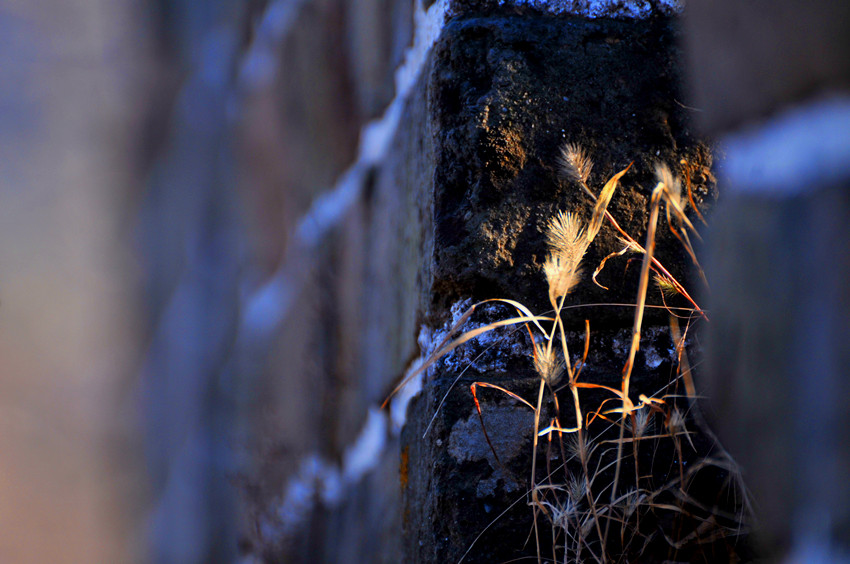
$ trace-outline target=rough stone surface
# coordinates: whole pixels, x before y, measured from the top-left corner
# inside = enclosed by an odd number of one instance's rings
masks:
[[[499,390],[478,386],[477,393],[492,449],[485,439],[469,385],[483,381],[501,386],[534,404],[540,380],[531,367],[530,343],[525,329],[498,329],[466,344],[434,364],[423,392],[412,402],[402,438],[402,449],[409,461],[408,481],[403,493],[406,561],[417,562],[449,561],[488,562],[536,556],[535,541],[526,541],[533,525],[532,511],[527,504],[531,465],[533,414],[528,407]],[[668,386],[678,360],[668,330],[662,326],[645,328],[632,379],[633,396],[643,393],[657,398],[682,392],[676,385]],[[629,330],[591,330],[589,353],[579,380],[617,388],[628,351]],[[663,445],[642,453],[641,467],[657,473],[657,480],[664,483],[671,469],[664,462],[674,455]],[[544,440],[538,449],[539,479],[564,462],[556,447]],[[467,331],[510,315],[510,308],[499,305],[482,308],[461,330]],[[709,473],[691,493],[713,501],[723,476]],[[597,390],[581,390],[583,412],[598,408],[611,394]],[[664,543],[655,542],[650,549],[639,553],[642,562],[662,562],[672,554]],[[562,425],[574,426],[568,392],[560,394]],[[545,393],[541,429],[556,412],[550,391]],[[573,353],[580,351],[585,334],[571,331],[566,337]],[[691,336],[685,343],[692,361],[701,359],[699,340]],[[727,558],[723,542],[718,546],[706,546],[701,554]],[[698,453],[705,454],[712,446],[705,437],[692,437]],[[612,468],[598,476],[597,485],[612,479]],[[686,464],[696,463],[700,455],[689,450]],[[541,516],[542,538],[549,539],[550,532]],[[579,475],[574,461],[570,468],[571,476]],[[679,552],[686,561],[694,553]],[[617,438],[609,432],[602,438]]]
[[[473,0],[453,2],[452,20],[404,106],[387,154],[364,140],[363,126],[383,113],[394,96],[394,71],[411,40],[413,0],[270,0],[152,3],[150,13],[138,14],[127,2],[84,1],[58,11],[33,2],[4,22],[2,42],[13,47],[0,73],[13,86],[2,94],[0,161],[4,164],[3,261],[4,377],[0,472],[9,502],[0,511],[0,554],[15,561],[453,562],[470,549],[467,561],[494,562],[534,554],[527,540],[532,515],[526,503],[533,422],[529,408],[498,390],[479,386],[478,396],[493,450],[484,437],[469,385],[486,379],[533,401],[539,381],[530,368],[528,333],[509,327],[479,339],[435,364],[399,438],[377,406],[418,355],[458,301],[500,296],[520,299],[538,312],[547,308],[540,269],[545,221],[561,208],[588,215],[589,201],[556,175],[558,149],[565,139],[584,144],[597,162],[591,184],[597,191],[609,174],[636,160],[611,209],[635,236],[642,239],[654,160],[689,159],[700,171],[711,165],[708,150],[691,136],[677,88],[676,33],[666,18],[634,21],[553,16],[542,8]],[[575,327],[592,319],[590,350],[581,378],[617,386],[631,311],[600,307],[569,310]],[[634,374],[634,392],[656,392],[674,368],[671,343],[658,318],[649,318]],[[637,267],[615,258],[599,280],[612,288],[606,293],[584,282],[569,305],[632,300]],[[684,273],[681,253],[665,233],[658,252],[678,276]],[[468,328],[510,316],[510,307],[482,307]],[[129,415],[141,403],[147,412],[146,464],[141,464],[141,429]],[[693,179],[700,207],[715,199],[708,172]],[[606,227],[585,268],[618,247]],[[545,443],[539,452],[540,473],[559,463]],[[610,7],[667,5],[660,1],[603,3]],[[548,422],[556,407],[547,392],[541,417]],[[585,335],[571,329],[567,338],[577,353]],[[596,407],[606,395],[583,393],[582,400]],[[128,244],[135,229],[140,254]],[[149,23],[152,37],[137,41]]]
[[[457,14],[469,9],[478,10],[485,8],[503,8],[526,11],[532,9],[542,13],[557,14],[569,14],[593,19],[598,18],[642,19],[657,16],[668,16],[676,13],[681,10],[682,6],[678,0],[454,0],[451,7]]]
[[[485,460],[489,463],[492,473],[491,477],[480,482],[476,489],[476,496],[480,498],[494,495],[496,487],[500,485],[508,492],[520,491],[521,486],[515,477],[504,471],[499,461],[509,463],[522,454],[533,430],[533,413],[517,409],[513,406],[497,407],[487,410],[488,432],[493,449],[485,442],[481,442],[482,430],[477,411],[473,409],[467,419],[458,421],[453,427],[449,437],[448,452],[457,463],[474,462]]]
[[[710,174],[711,156],[707,147],[691,134],[688,111],[680,102],[675,28],[667,19],[646,22],[592,21],[569,17],[525,16],[473,17],[450,22],[436,50],[430,88],[437,140],[435,202],[436,233],[434,301],[438,311],[460,296],[512,297],[539,311],[549,308],[541,268],[546,253],[545,224],[559,210],[570,210],[588,220],[593,202],[577,186],[558,177],[558,152],[565,142],[579,143],[590,153],[595,165],[589,182],[597,193],[610,176],[633,162],[609,208],[624,229],[643,244],[645,237],[648,197],[655,184],[654,167],[661,162],[678,171],[680,159],[687,159],[699,172],[692,180],[696,203],[704,209],[716,198]],[[640,268],[624,259],[610,261],[597,280],[611,289],[606,291],[585,279],[570,298],[570,303],[633,302]],[[687,262],[662,218],[656,256],[685,284]],[[588,275],[605,256],[623,248],[613,229],[605,225],[583,261]],[[631,322],[631,311],[604,308],[592,311],[597,326],[626,326]],[[656,292],[652,303],[661,303]]]

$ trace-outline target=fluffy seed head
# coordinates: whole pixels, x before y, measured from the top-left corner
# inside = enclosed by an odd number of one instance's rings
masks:
[[[584,476],[570,476],[568,484],[568,498],[572,501],[574,505],[579,506],[586,497],[587,493],[587,482]]]
[[[569,437],[565,444],[565,446],[569,455],[568,460],[576,459],[580,461],[583,449],[587,457],[594,449],[593,441],[586,435],[582,435],[574,434]]]
[[[665,184],[670,198],[680,209],[682,206],[682,200],[681,183],[677,176],[675,178],[669,168],[666,164],[656,164],[655,170],[657,182]]]
[[[658,274],[653,278],[657,286],[664,296],[669,297],[676,295],[680,293],[678,289],[668,278],[662,275]]]
[[[544,265],[544,271],[549,286],[550,300],[554,306],[557,298],[566,295],[580,279],[579,265],[589,244],[578,219],[571,214],[560,213],[548,223],[547,238],[550,250]]]
[[[555,350],[543,344],[534,343],[534,349],[535,353],[533,359],[534,368],[541,378],[551,385],[557,382],[563,373],[564,365],[557,357]]]
[[[630,517],[644,500],[645,496],[641,494],[638,490],[631,489],[622,497],[619,503],[622,507],[624,515],[627,519]]]
[[[670,433],[675,434],[686,432],[685,416],[678,408],[674,408],[669,417],[667,424]]]
[[[549,287],[549,293],[550,299],[553,303],[553,307],[557,307],[556,303],[557,299],[569,293],[580,280],[580,272],[567,263],[563,258],[555,254],[550,254],[545,262],[543,266]]]
[[[635,413],[634,425],[633,427],[631,418],[627,420],[628,425],[634,437],[638,438],[643,436],[646,432],[650,425],[650,415],[648,411],[642,408]]]
[[[578,512],[576,507],[570,499],[565,499],[562,504],[556,506],[548,503],[546,503],[552,514],[552,522],[554,526],[562,529],[568,531],[570,527],[570,520],[575,518]]]
[[[583,149],[578,144],[568,143],[562,147],[559,162],[563,176],[571,181],[587,183],[593,164]]]

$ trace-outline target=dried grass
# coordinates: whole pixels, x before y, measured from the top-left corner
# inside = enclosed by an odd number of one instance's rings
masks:
[[[540,380],[536,402],[528,401],[504,387],[484,382],[473,382],[471,390],[484,435],[498,463],[502,465],[487,434],[477,393],[479,387],[494,389],[516,399],[534,412],[534,429],[528,500],[533,512],[538,563],[544,561],[539,519],[545,516],[552,532],[551,559],[557,562],[632,562],[651,546],[664,542],[674,554],[740,536],[747,528],[749,506],[737,467],[703,423],[695,402],[695,389],[684,344],[692,319],[709,318],[672,274],[653,256],[662,204],[668,226],[699,268],[689,236],[700,237],[684,210],[689,203],[695,210],[689,177],[686,181],[688,198],[683,197],[681,183],[665,165],[656,168],[657,183],[651,194],[645,245],[641,245],[621,228],[608,209],[621,178],[629,171],[631,164],[611,177],[596,196],[587,184],[594,163],[582,148],[570,143],[561,150],[560,165],[564,178],[579,185],[595,203],[586,227],[575,215],[559,212],[547,225],[548,254],[543,265],[553,316],[537,316],[519,302],[505,299],[489,300],[470,306],[427,360],[392,392],[460,345],[498,327],[523,324],[532,336],[532,365]],[[630,253],[643,254],[628,356],[623,366],[620,389],[579,380],[589,352],[590,324],[586,321],[583,357],[576,370],[572,365],[562,314],[567,296],[581,280],[581,262],[606,220],[621,237],[623,249],[604,258],[592,275],[593,282],[608,260]],[[681,316],[668,307],[678,363],[677,370],[667,387],[650,396],[640,394],[636,405],[631,399],[631,381],[641,337],[651,276],[664,297],[681,295],[692,304],[684,334],[677,323]],[[727,490],[738,495],[731,512],[701,502],[689,492],[695,477],[711,470],[728,476]],[[515,308],[519,316],[497,322],[454,336],[480,305],[497,301]],[[564,462],[555,470],[549,469],[543,479],[538,477],[539,438],[559,439]],[[562,380],[572,399],[575,425],[562,426],[557,391],[552,387]],[[689,425],[700,426],[700,434],[712,440],[718,456],[697,458],[684,452],[697,451]],[[579,390],[611,394],[592,411],[583,413]],[[539,429],[547,389],[555,405],[556,415],[546,428]],[[658,484],[663,452],[668,452],[670,477]],[[651,453],[648,475],[641,472],[642,453]],[[684,382],[685,396],[677,396],[674,390],[680,380]],[[633,468],[633,475],[623,485],[625,467]],[[592,423],[600,427],[592,439],[588,427]],[[564,481],[555,481],[555,472],[564,472]],[[686,458],[697,461],[685,469]]]

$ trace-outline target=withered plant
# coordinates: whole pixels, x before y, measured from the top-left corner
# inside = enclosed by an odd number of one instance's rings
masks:
[[[724,542],[734,554],[734,541],[746,531],[749,509],[739,471],[700,417],[685,342],[692,320],[709,318],[684,287],[653,255],[662,205],[669,230],[680,241],[704,280],[690,237],[700,237],[684,210],[689,203],[701,220],[692,193],[686,165],[687,199],[682,194],[681,183],[665,165],[656,168],[657,183],[651,194],[645,245],[639,243],[620,226],[608,209],[620,181],[632,165],[611,176],[597,196],[588,185],[593,162],[579,145],[566,144],[559,160],[564,178],[578,185],[594,202],[589,222],[585,226],[576,215],[560,212],[547,224],[548,254],[543,265],[552,315],[536,315],[514,299],[491,299],[472,305],[454,324],[431,354],[394,389],[390,396],[445,355],[470,340],[502,326],[524,326],[531,337],[531,362],[540,382],[535,403],[499,385],[475,381],[470,387],[485,438],[498,464],[502,464],[487,433],[477,392],[481,387],[499,390],[527,406],[534,413],[534,429],[527,503],[532,510],[538,562],[642,562],[646,552],[665,545],[669,554],[693,555]],[[606,221],[617,233],[624,248],[605,257],[590,276],[594,283],[604,288],[596,279],[608,260],[629,253],[642,256],[630,341],[619,388],[580,380],[590,347],[590,322],[586,319],[581,360],[573,364],[563,317],[567,298],[581,278],[583,257]],[[676,370],[668,384],[651,394],[640,393],[634,401],[630,383],[641,338],[645,310],[649,307],[667,308],[676,355]],[[496,301],[512,307],[518,314],[457,335],[478,307]],[[561,465],[551,469],[549,453],[544,474],[538,466],[541,438],[560,447]],[[711,503],[692,493],[694,484],[705,482],[732,497],[723,503]],[[592,409],[584,410],[579,391],[591,391],[609,395]],[[663,307],[646,305],[651,277],[665,300]],[[558,393],[569,390],[572,415],[563,419]],[[554,405],[554,415],[541,430],[546,392]],[[551,532],[551,550],[544,548],[539,520],[545,519]],[[666,306],[666,298],[681,295],[692,307],[673,308]],[[688,320],[682,332],[679,318]]]

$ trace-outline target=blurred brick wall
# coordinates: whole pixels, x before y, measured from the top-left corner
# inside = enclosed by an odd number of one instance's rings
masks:
[[[0,4],[0,189],[3,193],[0,296],[0,498],[0,560],[12,562],[205,562],[237,559],[238,525],[245,543],[255,543],[256,512],[274,512],[303,456],[317,453],[338,466],[367,420],[367,407],[379,402],[415,348],[414,302],[406,303],[420,268],[410,237],[421,238],[421,221],[414,217],[420,186],[359,157],[361,130],[367,122],[380,117],[396,94],[393,75],[412,39],[414,1],[281,0],[273,2],[79,1],[68,3],[44,1]],[[333,194],[346,170],[359,161],[349,183],[356,196],[336,207],[337,220],[313,213],[322,194]],[[282,280],[293,307],[262,301],[264,287]],[[371,554],[362,530],[345,533],[342,526],[358,519],[337,517],[336,531]],[[337,550],[314,527],[309,552]],[[366,491],[336,504],[358,514]],[[401,309],[389,313],[382,303],[394,291]],[[410,262],[403,288],[393,268]],[[387,481],[371,477],[373,491]]]
[[[346,2],[291,2],[285,28],[276,27],[274,5],[270,6],[245,57],[239,88],[244,114],[239,126],[240,193],[245,203],[249,227],[251,261],[241,334],[240,378],[252,378],[239,407],[250,421],[240,446],[248,467],[239,478],[244,494],[242,508],[242,547],[246,552],[271,561],[398,561],[400,536],[397,448],[376,449],[367,473],[352,471],[352,449],[367,428],[369,408],[375,409],[416,353],[417,318],[428,266],[426,259],[429,171],[421,168],[427,160],[427,135],[423,135],[424,92],[420,87],[409,101],[398,95],[394,75],[413,39],[415,1]],[[360,138],[365,129],[389,131],[389,136]],[[374,430],[381,443],[395,439],[382,427]],[[377,146],[390,141],[392,150],[384,154]]]
[[[850,20],[850,4],[837,0],[824,0],[802,4],[790,0],[735,2],[696,0],[689,3],[684,20],[686,55],[689,68],[690,88],[694,104],[703,111],[696,117],[705,132],[716,136],[747,125],[752,125],[788,106],[827,93],[846,91],[850,86],[850,36],[847,31]]]
[[[701,129],[717,137],[728,156],[718,175],[725,196],[716,213],[709,243],[713,318],[709,364],[701,384],[719,434],[742,466],[756,503],[761,557],[767,562],[846,562],[850,556],[850,488],[844,478],[850,471],[847,412],[839,401],[848,391],[846,331],[848,295],[847,236],[850,140],[850,3],[838,1],[790,2],[690,0],[684,21],[685,51],[690,65],[691,87]]]

